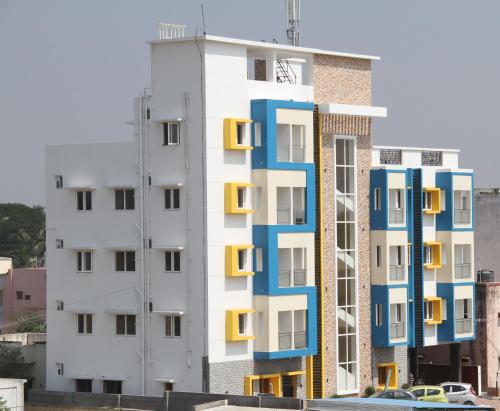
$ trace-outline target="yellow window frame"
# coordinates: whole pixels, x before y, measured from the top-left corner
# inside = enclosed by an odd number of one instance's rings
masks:
[[[226,311],[226,340],[231,342],[238,341],[242,341],[251,340],[255,339],[255,336],[249,335],[240,335],[238,331],[238,314],[250,314],[256,311],[253,309],[248,309],[242,308],[240,309],[232,309]]]
[[[224,148],[231,150],[251,150],[254,148],[250,145],[241,145],[237,143],[237,124],[243,124],[244,126],[248,123],[252,123],[252,120],[248,119],[240,118],[224,118]],[[250,136],[246,137],[250,139]]]
[[[426,302],[431,302],[432,304],[433,314],[433,318],[431,319],[424,319],[425,324],[432,325],[438,324],[442,324],[443,318],[442,311],[443,313],[442,301],[442,297],[437,297],[431,296],[429,297],[425,297],[424,300]]]
[[[377,365],[378,375],[378,388],[385,388],[385,380],[389,370],[392,370],[389,382],[388,389],[397,389],[398,387],[397,363],[380,363]],[[382,370],[383,374],[380,374]],[[380,377],[383,376],[383,378]]]
[[[424,193],[431,193],[431,208],[429,209],[424,209],[424,213],[429,214],[437,214],[441,212],[441,201],[440,188],[428,187],[423,189]]]
[[[224,184],[224,195],[225,213],[230,214],[245,214],[254,213],[255,211],[251,209],[243,208],[238,208],[238,188],[251,188],[255,185],[251,183],[241,182],[230,182]]]
[[[238,251],[243,250],[250,250],[255,247],[252,245],[225,245],[225,275],[229,277],[233,277],[250,276],[254,275],[254,271],[240,271],[238,268]]]
[[[432,249],[432,262],[426,264],[424,260],[424,267],[427,269],[435,269],[442,268],[442,246],[441,242],[433,241],[426,241],[428,242],[424,242],[424,247],[431,247]]]

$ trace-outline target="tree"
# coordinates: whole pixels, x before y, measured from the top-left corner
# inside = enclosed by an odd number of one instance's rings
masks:
[[[24,333],[28,332],[35,333],[46,333],[46,323],[45,314],[42,312],[21,312],[14,313],[12,320],[16,323],[16,333]]]
[[[0,378],[31,379],[31,371],[34,364],[26,363],[19,347],[14,346],[14,347],[4,344],[0,344]]]
[[[0,204],[0,256],[7,257],[11,257],[15,268],[44,266],[45,246],[45,213],[43,207],[39,206],[30,207],[19,203],[8,203],[6,204]]]
[[[1,398],[0,396],[0,411],[10,411],[10,409],[7,405],[6,401]]]

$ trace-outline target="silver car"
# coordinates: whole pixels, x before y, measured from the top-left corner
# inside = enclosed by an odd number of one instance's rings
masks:
[[[477,399],[476,394],[471,384],[467,383],[453,382],[447,382],[439,384],[444,390],[447,397],[450,403],[456,403],[464,405],[475,405]]]

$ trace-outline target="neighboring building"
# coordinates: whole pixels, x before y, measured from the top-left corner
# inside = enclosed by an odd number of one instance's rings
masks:
[[[4,300],[3,302],[4,288],[5,278],[10,269],[12,269],[12,259],[7,257],[0,257],[0,327],[3,321],[3,308]],[[0,329],[0,333],[2,332],[1,327]]]
[[[28,388],[31,388],[42,391],[46,389],[46,333],[16,333],[14,334],[4,334],[0,335],[0,344],[10,344],[8,345],[19,347],[26,363],[30,363],[34,365],[30,372],[32,377],[28,382]]]
[[[15,332],[16,328],[15,320],[17,315],[26,314],[38,315],[45,319],[46,301],[46,268],[20,268],[18,269],[11,269],[3,276],[3,304],[1,324],[2,333]]]
[[[282,396],[329,395],[361,392],[371,382],[368,194],[371,151],[371,117],[385,117],[385,109],[371,106],[371,62],[374,57],[203,35],[197,37],[164,39],[151,42],[152,89],[136,102],[135,140],[122,143],[51,146],[46,149],[48,302],[56,308],[48,311],[47,389],[161,395],[164,390],[206,391],[236,394],[272,393]],[[335,279],[337,263],[343,265],[343,274]],[[337,229],[344,237],[334,240]],[[335,202],[347,210],[344,215]]]
[[[438,344],[450,344],[450,349],[457,354],[458,342],[473,340],[475,335],[474,246],[473,171],[458,168],[458,150],[427,149],[392,147],[373,147],[370,193],[371,223],[371,291],[373,362],[373,385],[383,385],[390,372],[390,386],[397,386],[407,381],[408,369],[415,378],[419,377],[418,351]],[[452,380],[459,378],[460,358],[458,353],[450,365]]]
[[[470,358],[470,364],[481,365],[482,390],[492,395],[500,396],[500,256],[498,252],[500,248],[500,189],[475,189],[475,264],[478,271],[476,290],[476,296],[477,336],[474,342],[467,344],[462,344],[462,357]]]

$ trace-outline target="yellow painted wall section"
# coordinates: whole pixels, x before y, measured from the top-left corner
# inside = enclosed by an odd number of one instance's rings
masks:
[[[423,192],[430,192],[431,194],[431,209],[426,209],[423,211],[427,214],[437,214],[441,212],[441,198],[440,194],[441,190],[438,188],[433,188],[427,187],[429,188],[424,188]]]
[[[397,363],[381,363],[377,365],[378,371],[379,387],[385,387],[386,378],[391,371],[388,388],[397,389],[398,387]]]
[[[224,118],[224,148],[232,150],[250,150],[254,148],[249,145],[241,145],[237,144],[237,124],[245,124],[253,122],[249,119],[231,118]],[[249,139],[249,135],[245,138]],[[247,135],[249,132],[247,129]]]
[[[443,313],[442,302],[442,298],[440,297],[425,297],[425,301],[427,302],[431,302],[433,306],[433,319],[431,320],[424,320],[425,324],[431,325],[440,324],[442,323]]]
[[[424,242],[424,246],[431,246],[432,248],[432,263],[425,263],[424,265],[426,269],[433,269],[440,268],[442,267],[441,250],[441,242],[430,241],[428,242]]]
[[[225,272],[226,276],[233,277],[246,276],[250,276],[254,275],[254,271],[240,271],[238,268],[238,250],[247,250],[255,248],[253,245],[225,245]],[[251,254],[247,258],[251,259],[252,258]]]
[[[254,312],[254,309],[235,309],[231,310],[226,310],[226,341],[238,341],[251,340],[255,339],[255,336],[245,335],[240,335],[238,331],[238,314],[249,314]]]
[[[248,188],[253,187],[253,183],[236,182],[224,183],[224,195],[225,213],[230,214],[244,214],[253,213],[254,211],[250,209],[246,208],[238,208],[237,197],[237,192],[238,188]]]
[[[306,398],[309,399],[313,399],[313,357],[311,356],[307,356],[306,359]]]

